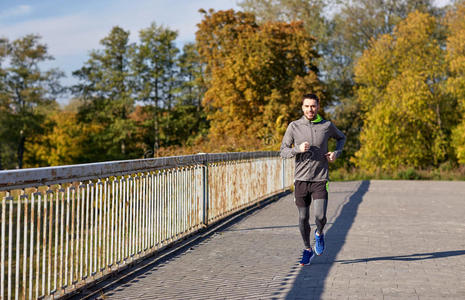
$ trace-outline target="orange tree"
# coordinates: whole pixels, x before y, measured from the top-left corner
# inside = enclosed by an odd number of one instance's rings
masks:
[[[301,22],[284,23],[280,22],[268,22],[258,25],[253,14],[230,10],[216,12],[211,9],[208,13],[203,10],[204,18],[198,26],[196,37],[199,55],[205,64],[205,76],[207,87],[203,100],[203,104],[210,122],[209,140],[217,146],[215,150],[226,151],[235,151],[249,149],[278,149],[281,138],[289,122],[300,115],[300,98],[304,92],[313,92],[323,96],[323,89],[318,79],[315,63],[317,55],[313,48],[315,41],[305,30]]]

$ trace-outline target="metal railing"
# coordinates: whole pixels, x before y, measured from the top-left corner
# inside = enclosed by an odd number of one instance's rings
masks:
[[[246,153],[209,154],[99,163],[6,171],[0,171],[1,221],[0,299],[21,299],[56,298],[69,293],[160,249],[173,242],[262,199],[285,190],[292,185],[294,161],[280,159],[278,152],[250,152]]]

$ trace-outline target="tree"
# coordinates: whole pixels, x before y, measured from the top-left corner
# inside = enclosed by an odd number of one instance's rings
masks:
[[[79,120],[89,124],[93,124],[102,130],[94,133],[91,137],[95,148],[93,152],[95,156],[91,159],[95,161],[130,158],[135,156],[130,148],[133,144],[131,139],[135,124],[129,117],[134,108],[134,79],[131,74],[130,63],[130,52],[133,46],[129,44],[129,33],[116,25],[107,36],[101,40],[102,50],[94,50],[90,53],[90,57],[83,67],[72,74],[81,82],[73,87],[75,95],[83,101],[79,114]]]
[[[423,167],[444,161],[447,153],[447,132],[444,124],[449,123],[451,109],[443,90],[443,78],[445,78],[444,53],[437,35],[438,24],[436,18],[430,15],[418,12],[414,12],[396,26],[393,34],[385,34],[371,44],[355,66],[355,78],[359,86],[356,91],[363,118],[363,129],[360,136],[361,148],[355,154],[355,162],[357,166],[372,171],[378,168],[389,170],[407,166]]]
[[[194,43],[188,43],[183,46],[183,51],[178,60],[179,74],[181,81],[180,101],[185,104],[195,106],[198,111],[202,110],[201,101],[206,89],[206,88],[203,76],[205,64],[202,63]]]
[[[301,21],[306,31],[316,39],[316,43],[315,46],[323,53],[328,40],[329,32],[328,21],[324,16],[325,8],[331,4],[329,0],[247,0],[243,0],[238,4],[245,12],[249,12],[255,15],[258,23],[262,24],[266,22],[290,22]]]
[[[26,145],[28,140],[42,131],[42,123],[45,117],[45,111],[56,104],[55,97],[64,90],[59,83],[59,79],[64,75],[58,69],[51,69],[43,72],[38,66],[42,62],[53,59],[47,52],[47,45],[39,43],[40,37],[36,35],[27,35],[10,43],[5,41],[0,46],[2,55],[8,59],[8,66],[0,73],[0,95],[1,127],[9,130],[1,130],[2,148],[2,167],[11,168],[22,168],[24,155],[27,150]],[[16,163],[11,160],[16,157]]]
[[[451,11],[447,17],[446,21],[450,33],[447,40],[447,60],[449,69],[451,74],[447,82],[448,91],[458,100],[458,105],[457,105],[459,116],[458,120],[462,120],[454,127],[452,135],[452,145],[459,163],[465,164],[465,1],[457,2],[455,9]]]
[[[63,110],[58,108],[48,114],[43,123],[43,130],[42,134],[35,136],[29,140],[27,144],[30,150],[25,156],[25,164],[29,167],[36,167],[66,165],[90,162],[93,157],[88,155],[95,151],[89,137],[102,129],[96,124],[90,124],[78,122],[77,112],[66,109]]]
[[[301,22],[284,23],[278,22],[268,22],[261,25],[257,24],[253,15],[249,13],[236,12],[232,10],[215,12],[211,10],[207,14],[204,10],[204,19],[198,26],[196,37],[200,56],[206,64],[207,89],[203,101],[211,127],[209,137],[223,150],[241,150],[247,148],[277,149],[288,122],[300,115],[301,97],[303,93],[312,91],[322,95],[322,88],[316,75],[317,69],[314,62],[317,55],[313,48],[314,40],[305,30]]]
[[[180,81],[181,81],[180,91],[178,99],[178,103],[175,108],[175,114],[179,115],[180,126],[186,129],[182,135],[182,140],[189,144],[193,144],[199,138],[207,134],[209,127],[205,112],[202,106],[202,100],[206,90],[206,86],[204,78],[204,72],[205,64],[202,63],[194,43],[188,43],[183,46],[183,50],[178,61]]]
[[[136,80],[136,99],[144,103],[143,109],[147,116],[139,126],[148,127],[144,132],[150,136],[144,138],[151,153],[156,154],[160,146],[165,146],[171,144],[166,138],[162,140],[162,131],[169,129],[169,121],[171,117],[170,112],[175,104],[176,98],[176,94],[179,89],[179,84],[177,62],[177,58],[179,51],[174,42],[177,37],[177,32],[152,23],[150,27],[144,29],[139,32],[140,44],[133,48],[131,69],[132,67]],[[171,136],[169,133],[163,136]]]
[[[328,0],[244,0],[238,4],[247,11],[257,14],[259,20],[279,20],[283,21],[298,20],[302,21],[306,30],[312,35],[316,37],[316,48],[321,56],[318,62],[320,80],[325,84],[325,93],[327,105],[331,106],[331,117],[337,125],[348,137],[344,150],[343,157],[352,157],[360,146],[359,137],[362,119],[359,113],[360,107],[354,96],[354,84],[353,73],[354,63],[369,45],[371,39],[378,39],[381,35],[392,33],[393,28],[411,12],[418,10],[430,13],[439,14],[440,10],[433,7],[430,0],[421,1],[405,0],[358,0],[350,1]],[[338,163],[347,160],[341,159]]]
[[[370,45],[371,40],[376,39],[385,34],[391,34],[398,23],[406,18],[409,13],[416,11],[438,15],[440,10],[434,8],[431,0],[378,0],[374,1],[370,0],[343,1],[339,7],[339,12],[334,15],[331,26],[332,27],[327,56],[325,69],[328,73],[329,79],[342,88],[335,90],[334,94],[339,98],[351,93],[353,82],[353,64]]]
[[[6,104],[6,99],[0,98],[0,125],[1,123],[0,130],[0,170],[2,170],[5,163],[4,161],[14,161],[11,157],[11,148],[7,143],[6,133],[8,132],[7,127],[3,125],[6,124],[5,116],[7,116],[8,108]],[[4,84],[6,73],[2,66],[3,61],[7,55],[8,43],[7,39],[0,38],[0,90],[4,90]]]
[[[89,142],[94,146],[93,157],[88,157],[91,161],[156,156],[160,148],[186,144],[192,142],[200,131],[205,131],[206,124],[204,114],[199,105],[203,92],[201,76],[203,67],[198,60],[198,55],[193,45],[186,45],[182,56],[175,44],[177,32],[153,23],[149,27],[139,31],[139,43],[129,44],[129,33],[118,27],[114,27],[108,36],[101,41],[104,49],[92,51],[89,59],[82,68],[72,73],[80,79],[80,83],[73,87],[76,97],[82,101],[78,114],[78,120],[85,123],[89,128]]]
[[[328,97],[332,98],[335,107],[333,117],[336,124],[348,137],[344,150],[343,157],[353,157],[360,147],[360,132],[363,123],[362,116],[358,113],[361,109],[354,93],[355,88],[354,73],[354,63],[358,60],[365,50],[370,47],[370,41],[379,39],[383,34],[392,34],[393,30],[398,23],[406,18],[408,14],[416,10],[437,15],[441,12],[433,6],[430,0],[421,1],[407,0],[356,0],[354,1],[340,1],[337,11],[330,23],[330,35],[323,62],[321,67],[326,75],[325,82],[328,86]]]

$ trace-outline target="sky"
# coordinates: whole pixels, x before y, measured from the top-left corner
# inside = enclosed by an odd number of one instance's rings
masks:
[[[237,0],[90,0],[0,0],[0,36],[13,40],[32,33],[42,36],[41,42],[48,46],[48,53],[53,56],[54,60],[40,66],[44,68],[58,68],[65,72],[66,78],[61,82],[65,85],[70,85],[77,82],[70,73],[81,68],[88,57],[90,51],[101,47],[99,41],[109,34],[112,27],[117,26],[130,31],[131,42],[136,42],[138,38],[138,32],[142,29],[149,27],[152,22],[178,32],[178,37],[176,41],[179,47],[188,42],[195,42],[196,25],[201,21],[202,15],[198,12],[199,8],[221,10],[233,8],[238,10]],[[450,2],[450,0],[434,0],[435,5],[442,6]]]
[[[77,82],[70,73],[81,68],[89,56],[89,51],[101,48],[99,42],[110,33],[113,26],[120,26],[125,30],[129,30],[131,42],[136,42],[138,38],[138,32],[142,29],[149,27],[152,22],[178,32],[177,45],[181,48],[183,44],[195,41],[196,24],[201,21],[202,15],[197,11],[201,8],[207,9],[223,10],[232,8],[239,9],[235,0],[92,0],[26,0],[22,1],[14,0],[0,0],[0,37],[7,37],[10,41],[32,33],[42,36],[41,42],[48,46],[48,53],[54,57],[53,61],[40,65],[44,70],[50,68],[58,68],[65,72],[66,78],[62,81],[64,85],[69,85]]]

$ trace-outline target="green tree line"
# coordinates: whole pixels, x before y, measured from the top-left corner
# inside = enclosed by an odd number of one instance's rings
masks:
[[[116,26],[101,41],[101,48],[91,51],[87,60],[80,69],[72,72],[79,83],[71,87],[60,86],[61,70],[41,70],[39,63],[52,59],[38,35],[28,35],[13,41],[0,39],[0,169],[56,165],[205,152],[277,150],[288,123],[301,115],[300,98],[303,93],[312,92],[320,96],[324,117],[332,120],[348,137],[343,157],[336,164],[336,168],[389,172],[410,167],[418,169],[437,168],[445,165],[459,167],[465,164],[465,1],[455,1],[451,6],[436,8],[431,1],[393,0],[370,1],[366,0],[343,1],[331,0],[244,0],[239,2],[242,11],[200,10],[203,20],[197,25],[196,42],[185,44],[181,50],[176,46],[177,32],[155,24],[139,31],[137,43],[129,43],[129,31]],[[55,100],[64,94],[73,95],[67,107],[60,107]]]

